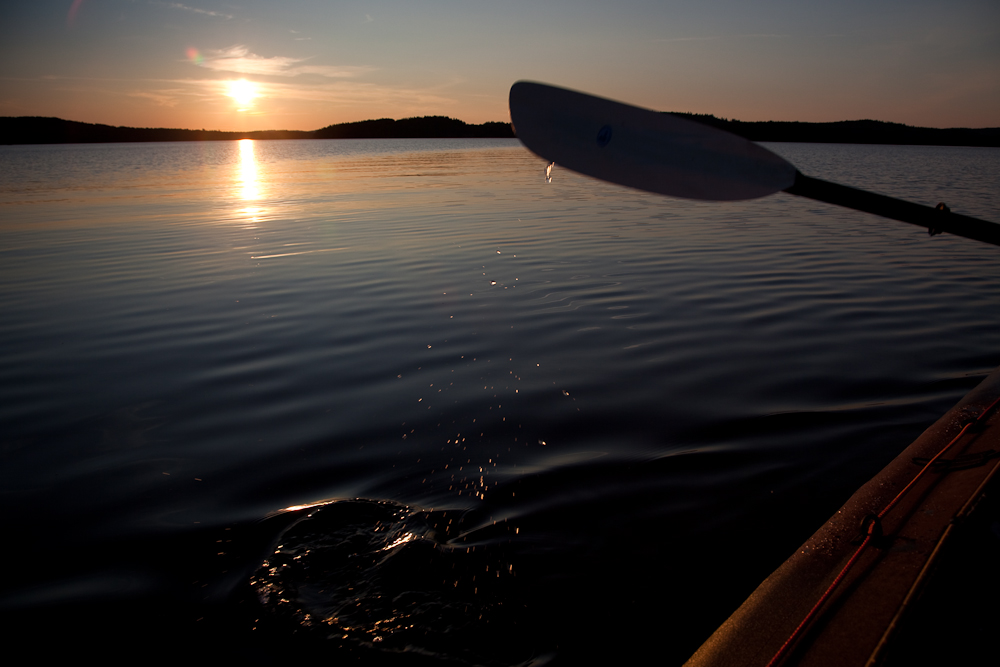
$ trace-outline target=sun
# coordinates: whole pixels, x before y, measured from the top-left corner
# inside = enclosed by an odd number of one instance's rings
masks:
[[[235,100],[240,110],[244,110],[252,105],[254,99],[259,96],[257,85],[255,83],[244,80],[228,81],[228,90],[227,95]]]

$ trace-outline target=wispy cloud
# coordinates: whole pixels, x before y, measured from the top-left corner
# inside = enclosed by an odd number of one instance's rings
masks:
[[[247,74],[293,77],[306,74],[311,74],[331,78],[350,78],[371,70],[370,67],[333,66],[300,64],[309,60],[284,56],[265,57],[250,52],[246,46],[236,45],[226,49],[210,51],[203,56],[200,66],[213,70]]]
[[[660,38],[652,41],[660,43],[671,42],[680,42],[703,41],[713,41],[723,38],[720,36],[692,36],[688,37]]]
[[[789,35],[775,34],[742,34],[738,35],[725,35],[703,36],[693,36],[683,37],[663,38],[652,40],[659,43],[677,42],[712,41],[726,39],[739,39],[776,38],[785,38]]]
[[[192,7],[180,3],[172,2],[163,2],[155,0],[147,0],[147,5],[156,6],[185,11],[204,15],[228,19],[233,19],[234,15]]]
[[[444,96],[433,90],[413,88],[401,88],[357,81],[330,82],[315,86],[303,86],[281,83],[261,84],[263,94],[277,99],[335,103],[339,107],[363,106],[376,106],[401,110],[397,113],[417,113],[424,108],[445,108],[456,103],[456,99]]]
[[[136,97],[150,100],[159,106],[170,107],[175,107],[179,101],[179,96],[185,94],[185,91],[174,89],[169,90],[142,91],[126,93],[130,97]]]

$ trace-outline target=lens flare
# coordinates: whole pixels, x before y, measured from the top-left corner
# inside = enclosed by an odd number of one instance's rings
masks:
[[[196,47],[189,47],[186,52],[187,58],[193,63],[200,66],[205,60]]]
[[[67,17],[67,25],[73,25],[80,7],[82,4],[83,0],[74,0],[68,12]]]

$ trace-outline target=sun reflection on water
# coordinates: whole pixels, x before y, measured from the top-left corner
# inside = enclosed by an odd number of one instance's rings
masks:
[[[255,141],[250,139],[243,139],[238,142],[240,157],[238,173],[234,179],[238,197],[245,205],[237,210],[251,222],[257,222],[259,218],[266,210],[257,203],[262,197],[261,178],[258,164],[255,153]]]
[[[240,178],[242,185],[242,191],[241,196],[243,200],[251,201],[259,199],[260,193],[258,179],[258,169],[254,151],[254,141],[250,139],[243,139],[238,142],[240,151]]]

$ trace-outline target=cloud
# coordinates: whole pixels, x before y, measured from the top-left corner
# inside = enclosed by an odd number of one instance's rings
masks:
[[[246,46],[236,45],[226,49],[211,51],[204,55],[200,66],[213,70],[249,74],[292,77],[307,74],[311,74],[329,78],[350,78],[371,70],[371,67],[359,67],[312,65],[302,65],[307,59],[303,59],[281,56],[265,57],[251,53]]]
[[[180,3],[172,2],[162,2],[155,0],[147,0],[147,5],[163,7],[211,16],[233,20],[234,16],[229,14],[187,6]]]
[[[724,39],[756,39],[787,38],[789,35],[777,34],[754,33],[754,34],[723,35],[707,36],[695,36],[685,37],[663,38],[652,40],[656,42],[662,43],[669,42],[714,41]]]
[[[276,99],[335,103],[339,106],[375,105],[389,108],[432,107],[446,107],[455,104],[456,100],[441,95],[431,90],[392,87],[377,84],[354,81],[331,82],[316,86],[303,86],[282,83],[260,84],[265,95]]]
[[[127,93],[128,96],[149,99],[159,106],[174,107],[179,103],[178,96],[184,94],[184,91],[176,90],[162,90],[158,91],[144,91]]]
[[[302,62],[302,59],[278,56],[267,58],[251,53],[247,47],[237,45],[226,49],[210,51],[203,55],[201,66],[214,70],[234,72],[246,74],[277,75],[286,75],[297,63]]]

